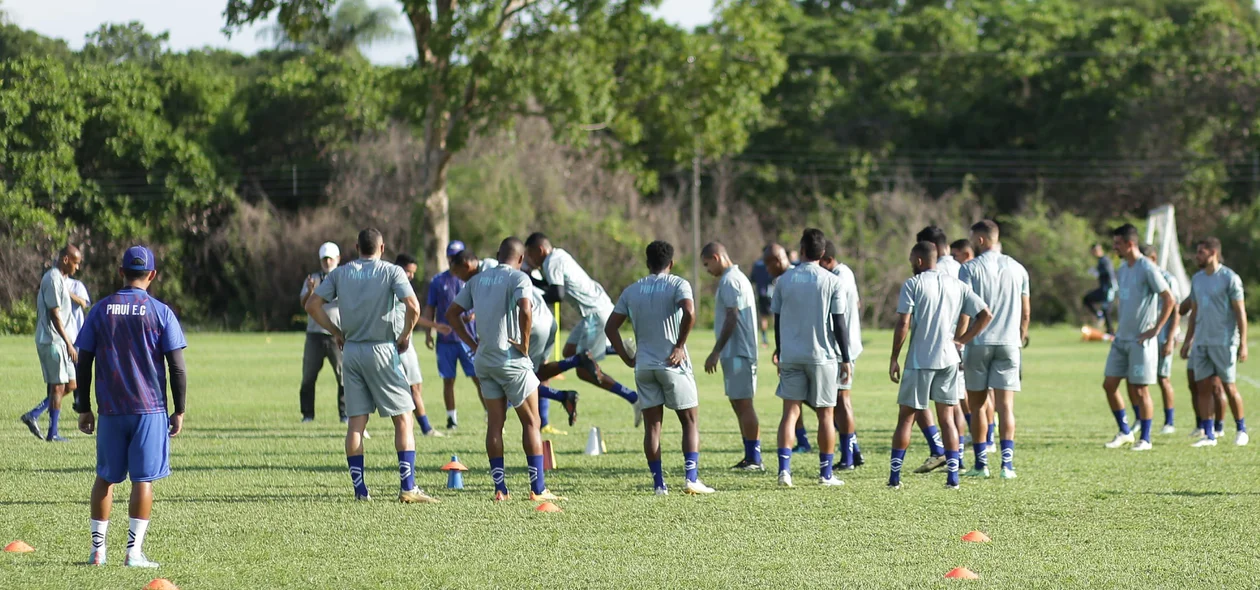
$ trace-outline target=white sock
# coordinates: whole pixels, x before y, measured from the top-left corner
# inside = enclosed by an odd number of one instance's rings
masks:
[[[127,551],[128,555],[137,555],[142,554],[142,547],[144,539],[150,520],[144,519],[131,518],[129,528],[129,537],[127,547]]]
[[[92,550],[94,554],[106,553],[106,536],[109,524],[109,521],[101,521],[90,519],[90,527]]]
[[[453,421],[457,421],[457,410],[449,410],[446,412],[449,419]]]

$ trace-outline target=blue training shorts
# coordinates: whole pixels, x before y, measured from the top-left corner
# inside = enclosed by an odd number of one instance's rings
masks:
[[[437,360],[439,377],[444,380],[456,378],[457,363],[461,366],[466,377],[476,377],[472,356],[467,348],[461,343],[455,343],[437,342],[436,347]]]
[[[111,483],[119,483],[130,477],[131,482],[148,482],[165,478],[170,474],[169,457],[169,417],[162,412],[138,415],[99,415],[97,426],[97,476]]]

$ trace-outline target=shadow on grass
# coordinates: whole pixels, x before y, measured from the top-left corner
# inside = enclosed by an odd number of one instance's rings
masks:
[[[1256,496],[1260,496],[1260,492],[1255,491],[1241,492],[1209,491],[1176,490],[1168,491],[1142,491],[1140,492],[1128,491],[1106,490],[1097,495],[1103,497],[1114,497],[1138,495],[1145,495],[1163,497],[1200,498],[1231,497]]]

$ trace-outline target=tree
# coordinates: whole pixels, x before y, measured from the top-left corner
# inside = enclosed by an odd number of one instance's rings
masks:
[[[327,27],[303,32],[291,31],[281,24],[271,25],[259,34],[271,37],[278,48],[308,52],[318,48],[336,55],[359,54],[365,47],[377,42],[393,40],[402,34],[394,26],[400,15],[388,7],[371,8],[365,0],[341,0],[328,19]]]
[[[124,24],[102,24],[97,31],[87,34],[83,55],[90,60],[115,63],[130,61],[146,63],[154,61],[166,52],[166,45],[169,41],[170,35],[167,30],[157,35],[150,34],[138,20]]]

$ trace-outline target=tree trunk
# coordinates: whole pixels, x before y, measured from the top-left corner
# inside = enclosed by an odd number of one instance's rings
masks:
[[[412,225],[418,228],[419,233],[416,243],[420,244],[424,252],[424,265],[427,277],[448,270],[449,265],[445,252],[450,240],[449,221],[449,197],[447,191],[447,173],[451,156],[444,149],[428,150],[425,188],[416,205],[416,211],[419,223]]]

